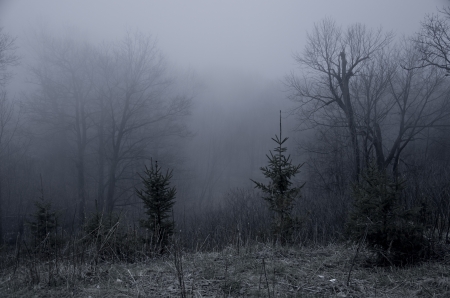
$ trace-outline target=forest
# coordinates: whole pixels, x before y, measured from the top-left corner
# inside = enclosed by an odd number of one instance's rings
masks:
[[[366,266],[400,268],[434,262],[448,265],[450,234],[450,8],[444,8],[420,21],[420,30],[409,36],[398,37],[393,32],[356,23],[342,26],[330,17],[317,21],[307,35],[304,48],[296,50],[291,60],[297,69],[287,74],[276,84],[234,74],[199,78],[192,72],[181,72],[168,62],[154,37],[137,30],[130,30],[119,39],[96,43],[68,33],[56,34],[37,29],[30,38],[29,57],[21,56],[14,36],[2,29],[0,37],[0,267],[3,275],[23,274],[26,285],[65,286],[87,276],[101,276],[104,264],[134,264],[171,260],[176,282],[174,296],[188,297],[187,276],[182,269],[190,253],[221,253],[224,269],[229,267],[227,255],[280,249],[285,254],[291,249],[322,249],[331,259],[330,244],[350,251],[346,266],[349,286],[353,266]],[[242,292],[243,286],[225,269],[223,296],[276,296],[275,268],[271,285],[266,273],[266,262],[263,256],[258,291],[252,294]],[[26,63],[26,86],[15,95],[9,91],[18,67]],[[153,296],[151,290],[136,287],[138,296]],[[219,94],[214,86],[218,81],[230,83]],[[447,273],[444,296],[450,292],[450,281]],[[227,100],[227,104],[209,100],[216,97]],[[71,278],[62,278],[63,272],[71,272]],[[366,257],[357,262],[358,254]]]

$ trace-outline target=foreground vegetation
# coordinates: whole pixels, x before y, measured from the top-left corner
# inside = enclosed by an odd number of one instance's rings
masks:
[[[219,251],[183,253],[179,248],[172,246],[172,251],[162,257],[146,258],[139,262],[107,261],[96,264],[87,258],[84,263],[74,264],[70,258],[61,259],[57,262],[28,259],[16,262],[18,258],[11,256],[11,264],[2,269],[0,279],[0,292],[3,297],[450,297],[450,253],[438,261],[425,262],[412,267],[403,268],[391,267],[371,267],[367,262],[371,257],[370,253],[364,249],[360,251],[354,263],[357,247],[334,244],[321,247],[281,247],[259,243],[240,247],[230,246]]]

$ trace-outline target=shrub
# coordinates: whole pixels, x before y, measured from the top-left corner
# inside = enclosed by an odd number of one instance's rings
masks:
[[[347,230],[352,240],[357,241],[364,238],[369,249],[376,254],[378,264],[403,265],[415,262],[426,256],[428,244],[424,234],[423,220],[421,220],[421,207],[408,209],[403,206],[400,201],[404,187],[404,181],[391,179],[386,175],[385,171],[380,171],[375,165],[371,165],[362,176],[361,181],[353,187],[354,208],[351,212],[347,226]]]

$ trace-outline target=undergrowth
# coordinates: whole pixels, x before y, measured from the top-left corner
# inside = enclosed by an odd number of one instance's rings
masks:
[[[280,246],[269,243],[255,243],[239,247],[229,246],[217,251],[184,251],[179,242],[173,242],[167,254],[142,257],[134,262],[128,262],[124,259],[112,258],[97,262],[94,254],[85,253],[82,259],[80,249],[59,258],[37,258],[25,255],[18,258],[12,251],[5,255],[9,261],[2,264],[0,279],[0,292],[3,297],[171,297],[450,297],[450,260],[448,256],[438,261],[428,261],[406,268],[368,266],[367,260],[373,256],[365,247],[361,249],[355,260],[356,246],[340,244],[330,244],[326,246]],[[353,264],[350,280],[348,280],[349,271]]]

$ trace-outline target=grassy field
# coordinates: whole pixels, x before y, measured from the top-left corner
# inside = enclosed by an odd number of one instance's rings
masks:
[[[162,257],[137,263],[114,263],[84,264],[73,266],[69,260],[54,262],[21,261],[2,270],[0,278],[0,297],[174,297],[450,297],[450,258],[439,261],[422,263],[410,268],[376,267],[367,266],[365,261],[369,255],[367,251],[360,251],[347,284],[349,272],[356,250],[355,246],[331,245],[324,247],[295,247],[288,248],[259,244],[238,249],[230,247],[219,252],[172,253]]]

